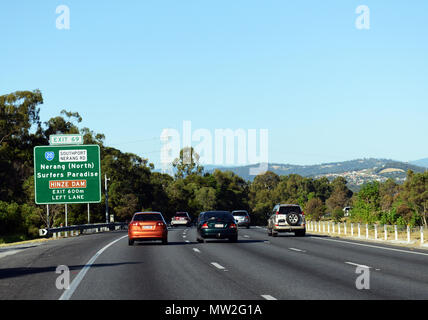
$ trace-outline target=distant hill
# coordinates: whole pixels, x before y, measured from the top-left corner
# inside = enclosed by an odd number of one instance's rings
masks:
[[[297,174],[306,177],[320,178],[324,176],[331,180],[339,176],[343,177],[348,181],[348,185],[352,190],[356,191],[365,183],[373,181],[385,181],[389,178],[392,178],[399,183],[403,183],[406,177],[406,173],[409,169],[415,172],[424,172],[425,168],[413,164],[386,159],[380,159],[371,158],[367,159],[359,159],[341,162],[326,163],[315,165],[308,165],[304,166],[300,165],[269,163],[268,170],[274,172],[279,175]],[[224,171],[232,171],[247,180],[253,180],[256,176],[249,176],[250,168],[255,168],[259,166],[258,164],[251,165],[236,167],[221,167],[209,166],[205,167],[205,172],[212,172],[216,169]]]
[[[411,161],[408,163],[418,166],[428,168],[428,158],[426,158],[422,159],[413,161]]]

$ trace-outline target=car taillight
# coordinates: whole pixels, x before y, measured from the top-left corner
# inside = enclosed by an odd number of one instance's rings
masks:
[[[279,213],[279,211],[277,211],[276,214],[277,216]]]
[[[303,210],[301,214],[304,216],[305,214]]]
[[[137,222],[133,222],[129,225],[133,226],[137,226],[140,224]]]
[[[208,224],[206,223],[204,223],[201,228],[203,229],[207,229],[208,228]]]
[[[157,225],[160,226],[164,226],[164,223],[162,222],[158,222]]]
[[[229,228],[235,228],[236,230],[236,224],[235,223],[231,223]]]
[[[179,220],[180,218],[179,217],[175,217],[175,220]]]

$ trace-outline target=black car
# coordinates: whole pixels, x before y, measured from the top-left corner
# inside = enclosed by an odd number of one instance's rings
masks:
[[[231,242],[237,242],[238,236],[238,232],[236,222],[232,214],[228,211],[208,211],[200,214],[198,219],[197,230],[197,242],[204,242],[205,239],[227,239]]]

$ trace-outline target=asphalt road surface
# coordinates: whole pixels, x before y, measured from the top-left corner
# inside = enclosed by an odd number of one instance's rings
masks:
[[[428,251],[409,249],[363,242],[308,235],[302,238],[286,233],[275,238],[267,236],[265,228],[239,229],[239,243],[211,240],[202,244],[196,242],[196,229],[183,227],[169,230],[169,245],[163,245],[158,242],[143,242],[129,247],[126,230],[95,234],[0,249],[0,299],[134,299],[177,300],[186,299],[207,300],[320,299],[428,299]],[[70,290],[60,290],[56,288],[57,278],[62,275],[56,272],[58,265],[66,265],[70,271]],[[362,268],[369,276],[362,281],[363,274],[355,271]],[[368,289],[358,289],[356,283],[363,283]]]

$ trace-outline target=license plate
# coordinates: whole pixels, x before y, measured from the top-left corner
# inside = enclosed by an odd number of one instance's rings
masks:
[[[143,226],[143,229],[152,229],[152,226]]]
[[[223,228],[223,224],[215,224],[214,227],[217,228]]]

